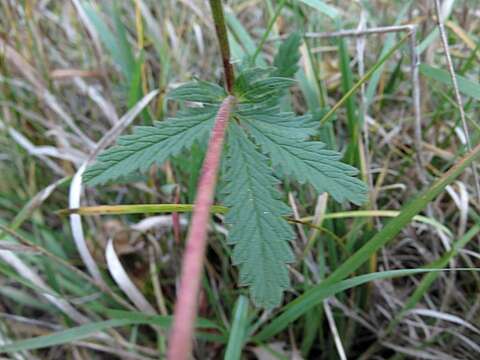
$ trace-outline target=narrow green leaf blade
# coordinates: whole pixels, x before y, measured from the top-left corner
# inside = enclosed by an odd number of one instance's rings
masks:
[[[371,103],[374,97],[384,69],[386,65],[383,63],[372,75],[370,80],[367,85],[367,88],[365,94],[368,105]],[[392,33],[386,35],[383,43],[383,47],[379,56],[379,58],[384,58],[385,55],[393,48],[396,34]],[[397,25],[401,24],[411,5],[413,0],[407,0],[403,5],[399,12],[393,25]]]
[[[173,318],[169,316],[149,315],[137,312],[120,311],[107,309],[107,314],[113,319],[86,324],[60,331],[47,335],[16,341],[12,343],[0,346],[0,353],[8,353],[26,350],[30,350],[43,348],[65,344],[84,339],[89,337],[96,333],[115,327],[139,324],[149,324],[159,326],[163,328],[169,328]],[[198,319],[196,324],[197,328],[221,330],[217,324],[205,319]]]
[[[100,12],[91,3],[85,2],[78,2],[95,28],[103,44],[109,52],[113,61],[117,64],[123,75],[128,82],[130,84],[135,62],[125,34],[124,26],[121,22],[119,17],[118,10],[113,12],[114,23],[118,34],[116,34],[112,31],[110,29],[102,18]]]
[[[431,272],[426,274],[416,287],[414,292],[410,296],[404,303],[402,308],[392,320],[391,320],[386,332],[389,333],[393,330],[410,309],[413,309],[430,288],[433,283],[438,277],[441,274],[438,272]],[[477,235],[480,230],[480,225],[478,222],[466,233],[459,239],[452,244],[453,245],[451,251],[447,252],[439,259],[430,264],[429,267],[440,269],[446,267],[451,260],[456,256],[461,249]]]
[[[234,311],[234,316],[228,342],[227,347],[224,358],[226,360],[237,360],[241,359],[242,349],[244,345],[248,326],[249,325],[248,316],[248,299],[244,296],[240,295],[238,299],[235,306]]]
[[[331,18],[334,19],[338,17],[340,13],[339,10],[332,6],[327,4],[323,1],[319,0],[300,0],[300,1],[309,6],[321,12]]]
[[[447,85],[452,86],[452,81],[450,75],[447,71],[427,65],[428,64],[420,64],[420,72],[424,75],[435,80]],[[459,89],[460,92],[477,100],[480,100],[480,84],[472,81],[462,76],[456,75],[456,77]]]
[[[312,288],[303,295],[287,305],[284,311],[252,339],[255,341],[261,342],[265,341],[282,330],[295,320],[304,314],[310,309],[319,304],[325,299],[329,297],[354,287],[362,285],[372,281],[413,275],[421,273],[426,273],[446,271],[451,269],[437,269],[420,268],[416,269],[403,269],[378,272],[362,275],[349,279],[340,281],[336,283],[322,283]],[[458,269],[457,267],[456,271],[480,271],[480,269],[472,268],[466,268]]]
[[[305,313],[323,299],[317,292],[325,292],[329,297],[332,293],[332,290],[325,290],[355,279],[343,280],[355,271],[371,257],[374,253],[397,235],[412,219],[416,215],[432,200],[441,193],[445,187],[454,181],[480,154],[480,145],[478,145],[430,187],[416,198],[411,201],[405,206],[397,217],[388,222],[386,226],[356,252],[343,263],[323,282],[305,293],[287,305],[282,313],[258,335],[259,341],[263,340],[275,334],[280,331],[293,321]]]
[[[256,45],[254,41],[246,29],[238,19],[234,13],[230,11],[225,11],[225,19],[231,35],[229,41],[232,45],[232,42],[241,47],[243,55],[241,58],[250,58],[255,53],[256,49]],[[258,56],[256,59],[256,64],[260,66],[266,66],[266,63],[262,56]]]
[[[119,62],[123,73],[130,85],[132,81],[132,75],[135,71],[135,58],[130,45],[127,38],[127,33],[125,25],[121,22],[120,11],[117,5],[114,6],[111,13],[115,27],[116,33],[117,46],[118,48],[120,57],[114,60]]]
[[[13,342],[13,343],[0,346],[0,352],[13,352],[43,348],[78,341],[87,338],[91,335],[110,328],[128,325],[134,323],[132,320],[126,319],[113,319],[115,320],[110,320],[92,323],[87,324],[65,330],[56,332],[51,334]]]

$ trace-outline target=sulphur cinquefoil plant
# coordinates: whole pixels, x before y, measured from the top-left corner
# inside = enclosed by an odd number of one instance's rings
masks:
[[[231,226],[227,242],[233,245],[232,262],[240,268],[240,285],[249,285],[253,302],[259,307],[272,308],[280,304],[283,291],[289,287],[289,277],[286,264],[293,262],[294,258],[289,242],[294,239],[294,231],[285,218],[292,211],[283,201],[279,186],[280,179],[287,177],[312,185],[318,193],[328,192],[338,202],[348,201],[360,205],[366,198],[366,188],[364,183],[355,177],[358,170],[340,161],[340,153],[330,150],[321,142],[309,139],[318,132],[318,120],[314,120],[310,114],[300,116],[280,110],[280,102],[284,97],[286,90],[296,82],[287,76],[292,76],[296,71],[298,55],[291,48],[300,42],[298,35],[292,35],[280,48],[275,63],[291,65],[280,68],[269,68],[247,67],[240,72],[235,81],[233,91],[235,102],[230,114],[224,158],[226,171],[221,179],[224,196],[223,203],[230,209],[224,221]],[[97,162],[85,172],[86,182],[93,185],[115,180],[134,171],[146,171],[152,164],[160,164],[197,142],[205,142],[212,129],[216,115],[222,102],[228,95],[218,84],[198,80],[178,87],[169,93],[168,98],[186,104],[186,109],[178,112],[176,116],[150,126],[135,127],[133,134],[120,137],[116,145],[98,156]]]

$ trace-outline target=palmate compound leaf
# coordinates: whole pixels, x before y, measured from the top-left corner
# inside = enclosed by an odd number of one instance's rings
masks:
[[[240,284],[249,285],[252,298],[256,305],[266,308],[272,308],[277,306],[281,303],[283,290],[289,287],[288,268],[284,265],[294,260],[289,242],[295,237],[291,227],[283,217],[292,211],[279,199],[280,194],[276,187],[278,181],[272,174],[272,170],[268,164],[268,160],[247,137],[245,133],[235,123],[231,123],[229,127],[227,159],[228,157],[227,172],[225,178],[227,184],[224,189],[226,193],[225,202],[230,209],[224,221],[232,225],[229,234],[229,243],[234,245],[233,256],[233,263],[240,266]]]
[[[122,136],[118,139],[117,144],[99,155],[95,164],[89,167],[84,175],[85,181],[90,185],[101,184],[111,180],[114,180],[138,170],[144,172],[154,163],[161,164],[170,157],[178,154],[185,148],[191,147],[194,142],[208,137],[213,125],[218,106],[207,106],[200,108],[190,108],[184,111],[180,111],[175,118],[170,118],[161,122],[156,122],[154,126],[137,126],[132,134]]]
[[[288,242],[294,238],[294,232],[283,216],[289,214],[290,210],[280,199],[280,194],[276,188],[278,181],[272,174],[271,164],[281,169],[283,174],[291,175],[302,183],[309,182],[320,192],[328,192],[338,201],[350,200],[358,205],[365,200],[366,186],[355,177],[357,169],[340,162],[340,153],[324,149],[323,143],[307,140],[310,136],[315,134],[318,124],[309,116],[296,116],[292,113],[280,112],[279,107],[283,91],[292,84],[292,80],[275,76],[275,70],[271,69],[248,69],[238,76],[234,91],[238,101],[233,112],[232,120],[238,121],[240,125],[232,121],[228,130],[226,174],[224,178],[225,202],[230,209],[225,221],[232,225],[229,236],[229,242],[234,245],[233,262],[240,267],[240,283],[249,286],[254,302],[260,307],[273,308],[281,303],[283,291],[289,287],[289,278],[286,263],[293,262],[293,255]],[[224,95],[223,89],[214,84],[197,81],[182,86],[171,92],[169,98],[182,101],[200,102],[204,107],[192,108],[179,112],[176,117],[150,126],[136,127],[133,134],[120,137],[116,145],[99,156],[96,163],[87,169],[84,178],[89,184],[97,184],[123,177],[137,170],[145,171],[154,163],[162,163],[169,157],[177,155],[183,148],[189,147],[197,140],[206,139],[213,126],[215,116]]]
[[[358,205],[362,204],[366,199],[367,188],[363,182],[354,176],[358,173],[357,169],[340,161],[341,157],[340,153],[325,148],[325,144],[317,141],[310,141],[306,140],[310,134],[308,130],[312,119],[308,116],[296,117],[289,113],[279,113],[275,115],[257,110],[256,114],[250,113],[247,109],[236,114],[262,149],[272,159],[272,164],[282,170],[283,174],[292,176],[301,183],[310,183],[320,193],[327,192],[338,202],[350,201]],[[290,131],[283,125],[291,123],[292,127]]]

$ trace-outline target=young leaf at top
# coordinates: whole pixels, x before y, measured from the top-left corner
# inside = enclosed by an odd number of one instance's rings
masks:
[[[300,58],[300,54],[299,49],[302,39],[300,33],[294,32],[284,41],[282,42],[274,59],[273,65],[274,65],[276,69],[274,73],[275,76],[282,77],[293,78],[298,70],[298,62]]]
[[[185,84],[177,88],[170,91],[167,95],[168,98],[173,100],[182,101],[198,102],[206,104],[220,104],[226,96],[226,92],[223,88],[216,84],[200,80],[196,80],[196,81]]]
[[[272,98],[273,97],[277,96],[282,89],[286,89],[290,87],[294,84],[294,80],[288,78],[276,77],[269,77],[262,79],[258,79],[251,81],[247,82],[245,87],[241,91],[237,91],[236,95],[238,96],[239,102],[254,103],[263,102]]]

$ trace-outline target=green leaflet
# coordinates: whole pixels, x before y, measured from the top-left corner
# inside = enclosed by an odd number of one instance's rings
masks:
[[[231,124],[229,129],[228,146],[228,168],[225,180],[227,181],[225,203],[230,209],[224,221],[232,225],[229,235],[229,243],[234,245],[233,258],[233,263],[240,266],[240,281],[242,285],[249,285],[253,301],[256,305],[267,308],[272,308],[277,306],[281,303],[283,290],[289,288],[289,280],[288,271],[285,264],[294,260],[293,255],[288,242],[294,238],[294,234],[290,226],[281,216],[290,213],[290,209],[279,199],[280,194],[276,188],[278,180],[273,177],[271,168],[267,164],[267,160],[264,155],[257,151],[256,147],[236,124]]]
[[[354,177],[358,173],[357,169],[340,161],[341,153],[326,149],[325,144],[317,141],[302,141],[310,134],[303,127],[308,118],[304,117],[296,119],[299,125],[289,132],[279,126],[284,122],[283,118],[292,115],[279,113],[278,116],[279,120],[278,124],[273,124],[263,115],[258,116],[248,115],[241,118],[249,131],[261,147],[263,151],[269,154],[274,166],[278,166],[284,174],[292,176],[301,183],[310,183],[319,193],[328,192],[338,202],[350,201],[358,205],[366,200],[367,188],[362,181]],[[290,118],[290,122],[295,120]]]
[[[276,67],[276,71],[274,73],[275,76],[293,78],[298,70],[298,62],[301,56],[299,50],[300,45],[302,41],[302,37],[299,32],[294,32],[281,44],[275,57],[273,65]]]
[[[239,92],[238,95],[241,101],[258,103],[256,102],[262,102],[268,100],[273,96],[278,96],[281,91],[290,87],[296,82],[291,79],[279,77],[269,77],[269,78],[258,80],[253,82],[246,88],[244,92]]]
[[[249,124],[249,122],[255,122],[262,132],[270,133],[271,132],[276,133],[294,140],[304,140],[311,136],[316,134],[318,129],[318,123],[311,115],[297,116],[293,113],[289,112],[281,112],[278,107],[272,107],[265,110],[261,108],[253,107],[251,109],[247,108],[238,110],[235,113],[239,118]]]
[[[185,84],[169,92],[167,96],[170,99],[181,101],[185,101],[198,102],[210,104],[220,104],[226,96],[226,92],[223,88],[216,84],[211,83],[199,80]]]
[[[169,158],[178,154],[183,149],[191,146],[194,142],[207,137],[212,126],[218,107],[214,106],[199,108],[192,108],[179,112],[176,118],[171,118],[161,122],[156,122],[154,126],[139,126],[135,128],[133,134],[121,136],[118,140],[116,146],[109,149],[99,155],[95,164],[87,169],[84,175],[85,181],[91,185],[99,184],[116,179],[138,170],[145,172],[154,163],[161,164]]]
[[[250,88],[253,82],[263,78],[267,77],[275,71],[275,68],[271,67],[269,68],[247,67],[241,71],[238,75],[235,80],[234,87],[234,93],[238,96]],[[243,66],[248,66],[247,64]]]

